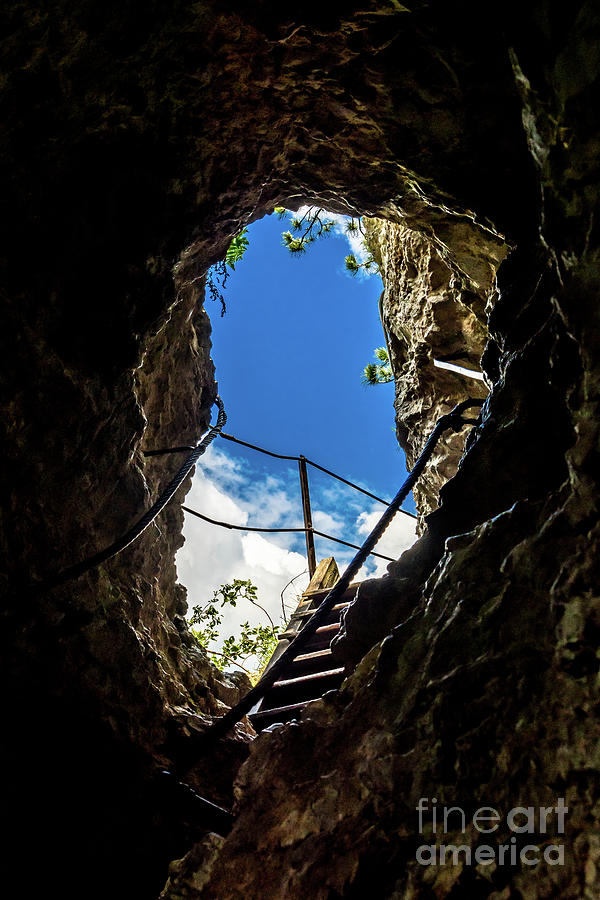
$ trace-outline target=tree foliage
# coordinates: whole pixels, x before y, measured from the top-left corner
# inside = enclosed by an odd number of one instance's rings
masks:
[[[306,211],[299,219],[295,213],[290,213],[290,230],[282,233],[283,245],[294,255],[301,255],[305,253],[309,245],[317,240],[330,234],[335,225],[335,220],[326,218],[326,213],[324,209],[315,207],[308,207]],[[285,208],[277,207],[275,211],[281,219],[286,213]]]
[[[190,620],[190,629],[198,644],[215,657],[214,664],[222,670],[232,663],[243,669],[254,679],[258,676],[269,660],[278,642],[280,632],[283,628],[283,623],[275,624],[266,609],[258,603],[256,586],[249,580],[234,579],[231,583],[225,584],[215,590],[211,602],[203,606],[194,606]],[[242,624],[239,636],[231,635],[223,641],[222,650],[218,651],[208,645],[219,640],[225,606],[236,607],[239,601],[247,601],[261,609],[268,619],[269,624],[252,626],[247,621]],[[256,659],[256,671],[249,671],[244,664],[251,658]]]
[[[328,217],[328,213],[321,207],[309,206],[300,218],[296,213],[289,213],[290,219],[290,230],[283,232],[282,237],[283,243],[293,255],[303,255],[310,245],[316,241],[331,234],[335,227],[336,221]],[[344,227],[348,236],[363,234],[363,250],[364,260],[359,263],[354,254],[350,254],[345,257],[345,269],[355,276],[361,269],[370,274],[378,271],[378,265],[364,241],[364,233],[360,218],[350,217]],[[283,207],[276,207],[274,211],[281,219],[289,212]]]
[[[357,260],[354,254],[348,254],[345,258],[345,268],[354,276],[362,269],[371,274],[379,271],[379,267],[372,255],[369,252],[364,261],[360,263]]]
[[[363,370],[362,383],[366,385],[374,385],[389,382],[393,380],[393,375],[387,349],[384,347],[375,348],[374,355],[378,362],[367,364]]]
[[[248,230],[245,226],[241,232],[232,239],[225,256],[225,262],[233,271],[235,268],[235,264],[242,259],[249,244],[248,234]]]
[[[214,265],[207,272],[207,286],[211,300],[221,302],[221,318],[225,315],[226,305],[223,293],[229,276],[229,269],[235,270],[235,266],[243,257],[246,250],[249,245],[248,228],[244,228],[232,240],[226,252],[225,258]]]

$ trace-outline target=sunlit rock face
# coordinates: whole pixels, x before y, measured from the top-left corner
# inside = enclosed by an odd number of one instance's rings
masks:
[[[27,586],[108,544],[140,514],[177,468],[178,460],[142,457],[146,447],[189,443],[206,427],[215,391],[202,298],[202,273],[241,226],[281,204],[313,199],[336,211],[362,212],[416,232],[411,251],[421,279],[411,315],[444,266],[454,275],[452,302],[474,313],[471,359],[488,331],[482,364],[492,389],[479,426],[419,541],[378,584],[370,583],[348,617],[339,652],[360,665],[345,690],[313,707],[305,722],[261,735],[236,782],[237,824],[225,842],[206,840],[176,867],[165,897],[282,897],[576,897],[597,895],[598,816],[597,685],[598,234],[597,13],[593,4],[503,4],[492,27],[485,4],[307,3],[296,9],[266,1],[145,6],[9,4],[3,10],[3,131],[2,352],[2,435],[6,463],[0,475],[4,591],[2,677],[11,688],[4,708],[2,766],[4,814],[11,831],[2,855],[6,895],[155,898],[166,880],[168,861],[190,849],[200,830],[156,775],[185,755],[186,735],[235,698],[236,685],[221,682],[190,642],[172,560],[181,539],[181,514],[175,504],[138,543],[102,569],[50,593],[33,596]],[[419,866],[416,805],[431,797],[473,813],[479,806],[567,806],[564,866]],[[204,794],[224,803],[247,744],[241,735],[200,759],[190,778]],[[423,391],[432,356],[407,369]],[[488,311],[492,274],[498,268],[497,299]],[[423,503],[434,507],[432,478],[423,488]],[[419,429],[417,408],[407,411],[408,430]],[[381,253],[398,254],[391,229]],[[451,843],[475,840],[473,826]],[[405,440],[415,453],[421,436]]]
[[[478,262],[477,281],[445,260],[433,241],[421,233],[390,221],[370,219],[366,221],[367,242],[379,266],[384,285],[380,310],[396,391],[395,404],[398,440],[406,453],[408,469],[412,468],[439,418],[468,397],[485,398],[488,389],[482,382],[463,374],[437,366],[435,362],[452,362],[475,372],[480,372],[480,363],[487,337],[487,315],[494,299],[496,270],[504,254],[499,238],[491,234],[489,243],[472,241],[472,272]],[[437,508],[440,488],[454,475],[464,446],[465,432],[459,433],[448,432],[435,449],[425,471],[413,491],[422,530],[423,516]]]

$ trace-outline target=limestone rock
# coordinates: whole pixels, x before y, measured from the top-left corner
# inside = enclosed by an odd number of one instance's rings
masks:
[[[480,398],[487,396],[487,389],[482,382],[456,372],[437,367],[435,361],[451,361],[478,372],[487,337],[486,310],[495,292],[496,267],[502,258],[498,239],[492,242],[487,254],[481,249],[480,256],[484,273],[477,284],[470,280],[471,289],[466,286],[465,279],[450,267],[430,239],[395,222],[372,219],[367,221],[366,239],[379,265],[384,285],[380,308],[396,390],[395,404],[398,441],[406,452],[407,467],[411,469],[438,419],[467,397]],[[455,474],[464,445],[464,432],[444,435],[413,492],[421,519],[437,507],[440,487]]]

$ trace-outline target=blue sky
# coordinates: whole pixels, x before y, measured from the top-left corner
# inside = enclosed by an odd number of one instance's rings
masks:
[[[393,383],[369,387],[361,385],[361,370],[384,340],[378,310],[381,281],[378,275],[352,278],[344,269],[344,258],[350,249],[343,234],[334,234],[313,244],[302,257],[292,257],[282,243],[281,234],[288,224],[273,215],[253,224],[249,230],[250,245],[228,280],[224,293],[228,312],[221,318],[219,304],[205,300],[213,330],[213,356],[220,393],[228,415],[227,433],[282,454],[306,456],[384,498],[391,499],[406,476],[404,455],[397,446],[394,427]],[[281,610],[281,591],[289,579],[306,569],[304,535],[259,535],[223,530],[186,515],[185,544],[177,559],[180,580],[187,586],[189,607],[211,600],[213,589],[234,578],[251,578],[259,588],[259,601],[275,614]],[[212,517],[234,523],[271,527],[302,525],[302,515],[296,463],[276,460],[219,439],[200,462],[186,505]],[[384,507],[309,467],[314,527],[358,544],[367,535]],[[414,521],[400,513],[385,537],[380,551],[394,558],[414,541]],[[316,538],[317,559],[334,554],[341,569],[355,552]],[[252,609],[236,609],[228,615],[226,634],[234,632],[244,620],[256,621]],[[291,609],[308,578],[302,575],[283,596]],[[387,562],[371,560],[360,577],[384,573]]]
[[[217,303],[205,303],[213,326],[213,354],[220,391],[229,417],[227,430],[239,437],[282,453],[304,454],[352,480],[369,482],[378,494],[393,496],[405,474],[404,456],[397,446],[394,426],[393,383],[368,388],[361,384],[362,368],[371,361],[374,348],[385,343],[378,312],[378,301],[382,286],[379,276],[353,277],[344,270],[344,256],[350,251],[346,239],[336,234],[314,243],[302,257],[292,256],[280,240],[287,223],[271,215],[250,226],[250,246],[226,285],[227,314],[221,319]]]

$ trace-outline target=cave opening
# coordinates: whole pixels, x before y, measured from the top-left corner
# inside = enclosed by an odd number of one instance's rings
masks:
[[[272,213],[250,226],[248,250],[229,277],[224,293],[227,311],[205,299],[211,321],[216,378],[230,414],[230,429],[240,438],[282,453],[307,453],[337,471],[371,484],[380,495],[392,497],[407,472],[392,428],[387,425],[395,394],[398,437],[406,436],[405,413],[411,413],[415,438],[404,446],[413,457],[438,416],[469,395],[482,398],[488,393],[479,364],[487,337],[487,317],[493,301],[496,259],[488,263],[486,284],[478,285],[464,273],[458,274],[428,238],[389,219],[368,219],[367,238],[348,246],[343,217],[334,213],[334,232],[294,260],[281,238],[287,224]],[[206,603],[219,586],[235,578],[259,581],[273,618],[283,605],[281,590],[292,586],[297,598],[308,581],[301,536],[278,538],[227,533],[188,515],[184,527],[186,542],[177,557],[179,577],[187,587],[190,608]],[[201,462],[187,505],[215,519],[241,524],[275,526],[299,519],[299,497],[293,502],[289,491],[298,494],[296,472],[282,473],[281,464],[269,465],[237,446],[233,455],[221,442]],[[375,509],[358,508],[339,494],[332,510],[331,484],[316,473],[316,520],[327,532],[357,539],[376,518]],[[455,435],[446,458],[441,453],[418,492],[422,514],[436,508],[439,488],[455,472],[465,436]],[[396,382],[368,388],[360,384],[360,372],[372,348],[385,345]],[[345,252],[359,249],[376,256],[376,274],[355,278],[342,270]],[[388,537],[385,552],[395,559],[416,539],[413,523],[399,515],[397,533]],[[225,629],[240,627],[249,613],[244,604],[225,615]],[[317,558],[325,558],[335,549],[321,539]],[[387,564],[380,561],[362,575],[384,574]],[[342,569],[352,554],[335,552]],[[348,464],[339,462],[352,448]],[[381,291],[384,272],[390,284]],[[334,514],[344,503],[343,517]],[[411,407],[411,393],[420,399]],[[265,617],[256,612],[253,622]]]
[[[497,264],[502,254],[497,245],[499,236],[489,233],[492,250],[486,254],[485,237],[483,251],[472,256],[464,248],[458,265],[447,247],[434,236],[406,226],[401,216],[369,220],[367,226],[369,238],[366,248],[384,277],[385,289],[381,293],[379,284],[370,299],[372,310],[376,300],[378,335],[370,343],[385,343],[386,357],[396,395],[397,432],[401,440],[405,429],[406,405],[412,414],[412,445],[408,441],[405,447],[414,459],[437,419],[468,396],[480,401],[487,395],[487,385],[479,368],[487,337],[487,316],[493,304]],[[297,296],[288,297],[288,285],[299,282],[295,276],[281,275],[273,260],[276,247],[289,262],[285,247],[280,246],[280,225],[268,217],[261,221],[272,228],[267,256],[254,263],[261,276],[254,287],[240,278],[238,271],[228,284],[227,300],[221,305],[247,312],[247,318],[240,317],[238,342],[228,341],[233,360],[232,395],[246,415],[247,427],[252,429],[242,437],[250,438],[255,448],[271,443],[263,436],[264,416],[255,413],[257,397],[260,414],[278,404],[269,404],[266,395],[270,374],[275,387],[285,394],[284,406],[293,408],[296,431],[305,441],[312,422],[324,422],[331,428],[333,418],[331,396],[327,394],[324,412],[314,408],[314,397],[324,395],[323,372],[331,379],[336,372],[332,365],[331,332],[335,335],[334,346],[338,354],[352,336],[348,324],[356,312],[346,300],[341,314],[329,298],[330,289],[319,282],[313,290],[301,289]],[[272,686],[251,712],[251,721],[257,729],[294,718],[325,690],[338,686],[357,664],[356,645],[349,658],[344,658],[345,618],[359,597],[366,572],[351,590],[342,594],[336,621],[328,620],[322,629],[329,634],[318,636],[308,646],[309,652],[291,660],[292,669]],[[219,555],[226,556],[220,534],[212,535],[210,527],[233,517],[222,514],[223,507],[233,498],[214,488],[204,470],[197,482],[196,501],[193,486],[190,503],[204,509],[204,515],[187,505],[183,509],[204,520],[201,524],[192,518],[185,526],[187,542],[178,558],[179,575],[192,569],[192,578],[183,574],[182,580],[187,586],[193,622],[207,602],[207,572],[213,576],[213,599],[224,598],[230,585],[248,578],[253,552],[262,551],[263,565],[268,541],[253,534],[238,538],[238,561],[243,567],[225,577],[219,574]],[[272,627],[281,602],[283,616],[273,659],[286,654],[305,617],[317,609],[316,595],[322,587],[311,582],[308,594],[302,592],[308,578],[296,586],[301,592],[295,596],[299,602],[290,619],[282,592],[304,574],[296,552],[296,568],[286,572],[273,596],[260,604],[251,599],[256,611],[255,621],[265,612]],[[440,487],[453,476],[464,446],[464,435],[458,430],[438,453],[419,487],[420,511],[423,515],[436,509]],[[229,511],[242,516],[235,526],[241,531],[247,523],[249,532],[255,525],[256,519],[248,521],[250,511],[264,513],[272,504],[246,461],[245,477],[251,482],[255,502],[244,506],[233,504]],[[234,637],[227,638],[213,630],[209,640],[203,637],[203,646],[220,668],[245,667],[231,655]],[[242,483],[242,467],[227,453],[211,451],[205,464],[207,470],[225,471],[232,487]],[[234,603],[234,610],[219,621],[227,634],[235,623],[243,629],[248,627],[248,609]],[[293,385],[311,397],[312,405],[308,410],[289,397],[289,384],[284,377],[289,369],[296,376]],[[280,361],[272,349],[277,346],[278,332],[273,326],[273,309],[283,313],[278,334],[293,335],[285,341]],[[412,529],[411,538],[402,546],[392,540],[388,562],[393,562],[412,544],[416,535]],[[272,475],[267,475],[279,496],[280,513],[289,514],[291,504]],[[288,547],[279,546],[278,575],[282,574],[282,549],[291,563],[295,553],[288,537]],[[212,490],[217,507],[206,528],[206,498]],[[291,429],[276,422],[271,428],[277,442]],[[311,392],[305,374],[314,367],[320,376]],[[213,337],[217,326],[229,324],[226,316],[213,317]],[[268,278],[273,282],[275,297],[266,297],[265,282]],[[360,351],[364,362],[364,329],[359,326],[357,332],[361,339]],[[323,339],[320,352],[314,348],[314,331]],[[300,349],[300,357],[295,360],[290,347],[294,341]],[[336,310],[330,322],[325,319],[323,308]],[[383,471],[386,467],[371,451],[371,460]],[[314,657],[329,654],[327,660],[318,659],[319,672],[308,667],[317,666]],[[244,384],[248,394],[236,390],[236,380]],[[286,301],[295,315],[291,329]],[[336,660],[338,636],[342,644],[341,658]],[[387,566],[379,564],[380,570],[368,574],[384,575]],[[362,638],[355,616],[354,637]],[[197,534],[189,541],[190,521]],[[410,410],[410,404],[416,392],[419,402]],[[204,558],[195,552],[195,546],[203,546]],[[248,258],[235,262],[242,269]],[[306,294],[317,305],[311,309]],[[217,380],[222,381],[217,358]],[[311,680],[310,693],[305,690],[307,680]],[[340,447],[337,434],[332,447]],[[308,330],[301,331],[300,323],[307,324]],[[258,374],[258,382],[252,383],[253,374]],[[323,266],[318,264],[321,282]],[[362,510],[359,518],[369,519]],[[264,338],[262,348],[256,337]],[[239,286],[233,293],[230,284]],[[312,456],[320,456],[318,448]]]
[[[294,214],[270,214],[249,226],[247,251],[229,275],[223,294],[226,310],[206,296],[205,308],[211,319],[214,374],[228,414],[227,432],[277,453],[305,455],[378,496],[391,499],[406,476],[404,456],[395,436],[393,382],[366,385],[363,371],[375,348],[388,345],[381,321],[381,280],[375,264],[369,274],[363,270],[369,254],[362,235],[345,231],[353,217],[324,212],[324,218],[333,224],[332,232],[311,244],[306,253],[293,256],[281,240]],[[309,580],[303,534],[274,536],[222,530],[186,513],[184,532],[186,542],[177,557],[178,578],[187,588],[190,609],[208,602],[220,585],[248,577],[258,588],[261,605],[266,607],[270,621],[279,619],[284,599],[288,618]],[[270,528],[301,525],[303,516],[296,464],[268,458],[238,445],[218,441],[200,461],[186,505],[216,520]],[[315,469],[308,474],[314,529],[359,545],[384,507]],[[414,516],[398,514],[379,552],[361,572],[361,579],[383,574],[388,563],[416,540]],[[210,645],[216,653],[223,652],[223,640],[249,620],[252,625],[269,624],[264,613],[246,602],[225,610],[220,641]],[[334,555],[341,572],[355,552],[316,534],[316,560]],[[346,255],[352,254],[361,268],[353,276],[344,265]],[[414,515],[412,496],[404,506]],[[297,215],[300,219],[310,207],[304,206]]]

